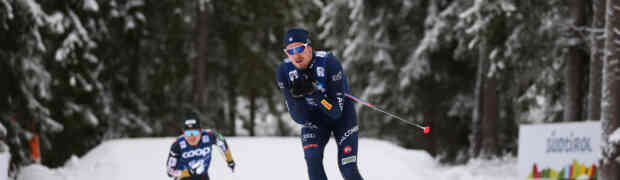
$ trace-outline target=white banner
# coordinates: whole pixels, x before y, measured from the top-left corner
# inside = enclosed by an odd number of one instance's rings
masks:
[[[598,163],[601,153],[601,126],[600,122],[580,122],[576,123],[562,123],[546,124],[524,125],[520,125],[518,158],[519,176],[525,179],[536,179],[540,178],[553,179],[596,179],[596,175],[598,171]]]

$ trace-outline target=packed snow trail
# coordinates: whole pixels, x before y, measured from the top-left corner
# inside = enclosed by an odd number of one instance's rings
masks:
[[[98,146],[81,158],[74,157],[61,168],[51,169],[38,165],[32,165],[23,169],[17,180],[79,180],[83,179],[98,180],[129,180],[133,179],[170,180],[165,174],[165,161],[173,138],[142,138],[140,139],[124,139],[107,141]],[[363,176],[369,180],[386,180],[390,179],[399,180],[426,179],[449,180],[472,180],[518,179],[517,174],[516,159],[489,161],[475,161],[463,166],[440,166],[426,151],[407,150],[389,142],[373,139],[361,138],[359,144],[358,165]],[[232,137],[227,138],[237,165],[234,174],[227,168],[222,156],[217,151],[213,151],[213,158],[209,173],[212,180],[238,180],[257,179],[286,180],[293,179],[300,180],[307,179],[306,168],[300,139],[295,137],[280,138],[272,137]],[[337,164],[337,156],[336,147],[332,138],[325,151],[324,163],[327,176],[332,180],[342,180]]]

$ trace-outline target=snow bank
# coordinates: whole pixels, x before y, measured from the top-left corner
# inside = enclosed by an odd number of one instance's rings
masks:
[[[520,179],[518,175],[517,166],[517,159],[513,157],[508,158],[489,160],[472,160],[467,164],[463,166],[448,166],[439,168],[442,173],[438,174],[438,179],[453,180],[497,180],[501,179],[506,180],[515,180]]]
[[[64,180],[66,179],[62,174],[60,170],[59,171],[55,171],[48,168],[44,166],[38,164],[34,164],[24,168],[18,176],[17,180],[41,179],[50,180]]]
[[[63,168],[51,169],[38,165],[33,165],[25,168],[19,176],[19,180],[61,180],[84,179],[98,180],[133,179],[170,180],[165,173],[165,160],[171,144],[174,138],[146,138],[142,139],[122,139],[105,142],[80,158],[75,157],[70,159]],[[408,150],[388,142],[379,140],[362,138],[359,143],[360,148],[358,157],[360,172],[367,179],[396,179],[403,180],[408,179],[465,180],[517,179],[516,160],[473,161],[465,166],[440,166],[426,151]],[[300,138],[294,137],[279,138],[271,137],[262,137],[258,138],[244,137],[228,138],[234,158],[238,164],[234,174],[227,168],[222,156],[218,153],[214,153],[211,167],[209,173],[212,179],[224,180],[257,179],[271,179],[275,180],[294,179],[308,179]],[[332,180],[342,180],[337,164],[337,151],[335,142],[331,139],[325,151],[324,162],[327,176]]]
[[[10,157],[11,159],[10,153],[6,152],[0,152],[0,180],[7,180],[8,178],[8,172]]]

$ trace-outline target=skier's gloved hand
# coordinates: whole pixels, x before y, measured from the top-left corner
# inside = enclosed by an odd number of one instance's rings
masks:
[[[190,176],[197,176],[198,175],[196,171],[196,169],[190,168],[187,169],[187,170]]]
[[[295,98],[300,98],[311,94],[315,92],[316,90],[314,84],[313,86],[314,79],[311,74],[314,74],[309,71],[298,71],[300,72],[300,76],[291,83],[290,91],[291,95]]]
[[[190,175],[191,176],[198,176],[204,172],[205,170],[204,163],[202,162],[196,162],[198,163],[190,164],[190,166],[188,167],[188,171]]]
[[[227,162],[228,167],[234,172],[235,164],[235,162],[231,160],[232,161]]]

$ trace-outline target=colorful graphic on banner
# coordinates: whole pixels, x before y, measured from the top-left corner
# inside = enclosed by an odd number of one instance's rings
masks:
[[[576,178],[584,179],[597,180],[597,168],[595,164],[592,164],[588,169],[583,163],[579,163],[574,159],[572,164],[567,165],[559,171],[552,168],[547,168],[540,171],[538,169],[537,164],[534,164],[531,172],[528,177],[530,179],[536,179],[540,178],[557,180],[558,179],[578,179]]]

